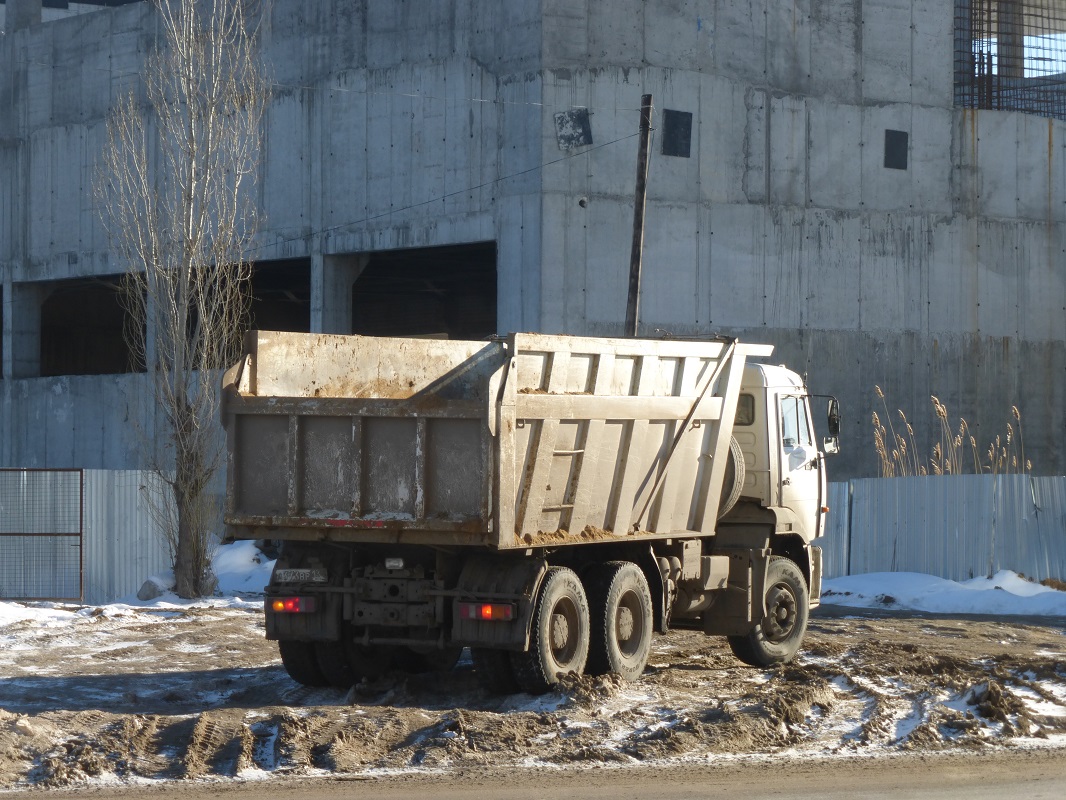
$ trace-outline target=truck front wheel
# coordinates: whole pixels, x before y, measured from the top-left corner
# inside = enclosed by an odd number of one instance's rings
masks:
[[[541,585],[533,616],[529,650],[525,652],[511,652],[511,658],[515,678],[520,688],[527,692],[537,694],[545,692],[557,683],[561,674],[572,673],[581,674],[587,661],[590,637],[589,607],[583,587],[577,575],[568,568],[552,567],[548,571]]]
[[[738,659],[752,666],[763,667],[790,661],[799,649],[806,630],[809,612],[809,593],[804,577],[798,566],[787,558],[776,556],[771,558],[767,568],[765,596],[766,616],[748,635],[727,637],[731,650]]]
[[[651,594],[645,576],[637,566],[630,562],[609,562],[594,566],[584,577],[590,605],[592,635],[587,670],[591,674],[618,673],[625,681],[636,681],[642,674],[650,653],[653,625]]]

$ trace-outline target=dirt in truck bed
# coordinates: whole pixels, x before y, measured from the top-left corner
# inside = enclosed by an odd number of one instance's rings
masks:
[[[909,750],[1066,746],[1066,639],[1061,620],[1018,620],[884,615],[822,608],[812,619],[804,651],[794,663],[771,669],[746,668],[732,656],[724,640],[681,629],[656,638],[647,670],[638,682],[624,685],[612,676],[571,678],[547,695],[491,696],[480,688],[468,655],[449,673],[414,676],[397,672],[347,691],[304,688],[292,682],[280,666],[275,643],[264,640],[262,612],[253,608],[81,610],[76,625],[48,626],[36,621],[8,624],[0,629],[0,787],[74,785],[101,779],[165,779],[447,769],[470,767],[593,766],[706,762],[750,754],[806,755],[883,754]]]

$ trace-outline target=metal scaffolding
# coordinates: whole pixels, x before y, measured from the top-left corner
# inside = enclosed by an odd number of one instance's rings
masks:
[[[1047,117],[1066,119],[1066,0],[955,0],[955,105],[959,107],[1021,111]]]

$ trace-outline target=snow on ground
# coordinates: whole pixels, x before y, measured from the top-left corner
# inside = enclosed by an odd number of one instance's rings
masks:
[[[1066,616],[1066,593],[1027,580],[1008,570],[1002,570],[989,578],[981,577],[962,582],[957,582],[917,573],[875,573],[842,577],[823,581],[822,601],[828,604],[859,608],[884,608],[946,614],[1002,615],[1019,616]]]

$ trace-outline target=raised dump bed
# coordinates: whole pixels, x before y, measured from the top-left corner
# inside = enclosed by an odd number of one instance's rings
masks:
[[[264,529],[286,529],[288,536],[360,541],[481,544],[499,549],[526,547],[535,542],[639,535],[656,536],[713,532],[730,462],[730,434],[746,357],[769,355],[771,347],[721,341],[701,342],[590,338],[517,334],[490,343],[261,332],[250,334],[243,359],[226,374],[224,416],[229,438],[230,463],[227,520],[237,536],[273,536]]]

